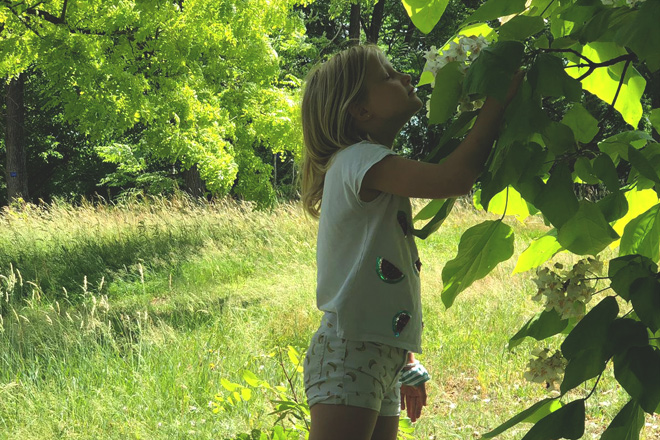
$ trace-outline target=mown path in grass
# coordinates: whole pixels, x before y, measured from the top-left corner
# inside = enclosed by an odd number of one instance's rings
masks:
[[[314,306],[316,222],[305,217],[297,205],[283,205],[266,214],[232,202],[201,204],[180,200],[151,200],[115,206],[84,204],[75,208],[65,204],[4,211],[0,216],[4,233],[0,239],[0,439],[124,439],[233,438],[238,433],[272,426],[275,420],[271,401],[277,394],[262,387],[243,392],[246,370],[273,386],[280,386],[287,398],[303,399],[299,374],[294,374],[290,385],[282,370],[294,373],[286,347],[291,346],[302,353],[321,316]],[[453,307],[446,311],[440,300],[442,266],[455,252],[461,233],[484,218],[466,207],[449,218],[439,233],[420,243],[425,311],[424,353],[419,356],[434,377],[429,386],[429,403],[412,437],[422,439],[475,438],[549,393],[538,386],[521,379],[533,344],[525,341],[512,354],[505,349],[508,338],[540,308],[530,299],[534,288],[529,274],[511,275],[516,256],[460,295]],[[587,438],[596,438],[621,405],[621,392],[606,379],[589,403]],[[536,218],[524,224],[506,218],[517,234],[516,255],[524,249],[524,242],[541,235],[546,227]],[[656,438],[658,420],[650,419],[644,438]],[[530,425],[522,425],[500,438],[520,438]],[[241,398],[228,403],[233,385]]]

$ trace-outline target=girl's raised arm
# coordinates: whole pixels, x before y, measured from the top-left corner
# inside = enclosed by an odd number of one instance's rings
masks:
[[[524,74],[520,71],[513,79],[504,106],[490,96],[482,108],[472,129],[458,147],[441,164],[433,164],[406,159],[398,156],[388,156],[370,168],[364,177],[362,183],[362,191],[379,191],[407,197],[439,199],[458,196],[467,194],[482,171],[498,132],[505,107],[515,95]]]

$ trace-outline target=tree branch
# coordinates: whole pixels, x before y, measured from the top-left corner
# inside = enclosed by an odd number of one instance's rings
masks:
[[[545,52],[566,53],[570,53],[575,55],[586,62],[588,64],[577,64],[569,66],[565,68],[582,67],[589,67],[588,71],[578,78],[578,81],[581,81],[593,73],[596,68],[611,66],[624,61],[629,63],[637,58],[631,53],[624,55],[602,62],[595,62],[573,49],[554,49],[550,48],[541,50]],[[624,76],[627,68],[628,63],[624,70]]]
[[[624,67],[618,86],[614,97],[611,105],[613,109],[616,102],[622,87],[627,71],[628,68],[632,60],[628,59]]]
[[[551,0],[549,3],[540,15],[540,17],[544,17],[543,16],[545,13],[555,1],[556,0]]]
[[[68,0],[64,0],[63,3],[62,10],[60,16],[60,20],[63,24],[65,21],[66,14],[67,8]]]

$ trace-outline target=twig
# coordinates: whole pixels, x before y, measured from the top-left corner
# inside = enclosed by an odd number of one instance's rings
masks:
[[[541,50],[545,52],[564,53],[569,53],[573,54],[586,62],[588,64],[578,64],[567,66],[564,68],[584,67],[588,67],[588,71],[577,79],[579,82],[593,73],[596,68],[611,66],[623,61],[629,62],[635,59],[634,54],[627,54],[602,62],[595,62],[573,49],[554,49],[550,48]]]
[[[588,400],[595,391],[603,374],[602,372],[601,372],[598,377],[594,386],[590,392],[584,400]]]
[[[545,13],[555,1],[556,0],[551,0],[550,2],[543,11],[540,15],[540,17],[544,17],[543,16]]]
[[[612,286],[608,287],[607,287],[596,292],[593,294],[595,295],[599,294],[612,288],[610,287]]]
[[[504,210],[501,218],[500,219],[501,222],[504,218],[506,214],[508,207],[509,192],[509,188],[507,185],[506,190],[506,197]]]
[[[60,16],[60,20],[63,24],[64,23],[67,9],[67,6],[68,0],[64,0],[63,3],[62,10]]]
[[[611,104],[612,108],[614,107],[622,87],[627,71],[628,68],[632,60],[628,59],[624,67],[615,95]]]

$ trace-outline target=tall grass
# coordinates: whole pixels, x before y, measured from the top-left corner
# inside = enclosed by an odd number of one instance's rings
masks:
[[[316,223],[304,216],[297,205],[282,205],[270,212],[256,212],[249,205],[233,202],[199,203],[179,198],[173,200],[151,199],[120,205],[99,204],[28,206],[20,210],[6,209],[0,216],[0,317],[0,438],[15,439],[123,439],[232,438],[237,433],[273,425],[272,392],[256,388],[248,401],[218,404],[228,394],[227,382],[246,385],[242,371],[249,370],[272,385],[290,386],[284,372],[291,364],[279,355],[279,347],[294,346],[303,352],[321,316],[314,306]],[[483,219],[468,208],[461,208],[436,235],[419,244],[423,262],[423,294],[425,306],[424,353],[419,356],[432,373],[429,404],[416,428],[415,438],[471,438],[496,426],[531,403],[547,395],[546,391],[521,379],[532,343],[523,343],[513,355],[505,349],[507,340],[539,307],[530,301],[532,285],[528,275],[511,276],[515,258],[462,294],[451,309],[445,310],[440,299],[442,265],[454,255],[461,232]],[[621,393],[610,379],[600,386],[604,391],[589,400],[588,438],[595,438],[622,403]],[[521,224],[509,219],[520,241],[515,252],[522,252],[522,242],[542,234],[545,228],[538,220]],[[658,420],[649,417],[644,439],[658,438]],[[528,425],[512,431],[501,438],[520,438]],[[292,382],[300,399],[300,382]]]

